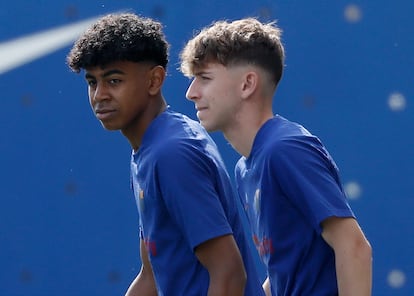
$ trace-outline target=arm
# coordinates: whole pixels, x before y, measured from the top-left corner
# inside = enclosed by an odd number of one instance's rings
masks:
[[[240,253],[236,243],[232,235],[226,235],[211,239],[197,246],[195,250],[195,254],[203,266],[208,270],[210,278],[210,283],[208,292],[208,296],[226,296],[224,295],[240,296],[244,295],[244,290],[246,282],[246,274]]]
[[[267,277],[263,284],[263,290],[265,291],[265,295],[267,296],[271,296],[270,283],[269,277]]]
[[[148,296],[157,296],[157,292],[154,279],[151,265],[149,261],[148,254],[144,244],[143,240],[140,240],[140,251],[142,263],[141,271],[140,272],[131,284],[128,289],[125,296],[141,296],[139,295]]]
[[[335,255],[336,268],[339,296],[346,296],[351,295],[354,296],[366,296],[371,295],[372,281],[372,250],[370,245],[359,226],[356,220],[352,218],[343,218],[331,217],[322,222],[323,231],[322,236],[327,243],[333,248]]]

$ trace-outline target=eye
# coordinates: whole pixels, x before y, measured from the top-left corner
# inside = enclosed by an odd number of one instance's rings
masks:
[[[87,79],[87,85],[90,87],[94,87],[96,84],[96,80],[89,79],[88,81]]]
[[[120,79],[112,78],[114,79],[110,79],[109,82],[111,84],[118,84],[122,81]]]
[[[193,81],[197,80],[201,82],[206,82],[212,80],[212,79],[209,75],[199,74],[200,75],[196,75],[193,80]]]

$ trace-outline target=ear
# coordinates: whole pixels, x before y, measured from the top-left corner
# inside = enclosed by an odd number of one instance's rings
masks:
[[[160,92],[162,86],[166,75],[166,71],[165,71],[164,67],[157,65],[159,66],[154,66],[150,71],[149,76],[150,74],[149,81],[149,86],[148,91],[150,95],[155,95]]]
[[[258,73],[257,73],[253,71],[249,71],[244,74],[241,95],[243,99],[246,99],[250,97],[257,89],[259,82],[259,78]]]

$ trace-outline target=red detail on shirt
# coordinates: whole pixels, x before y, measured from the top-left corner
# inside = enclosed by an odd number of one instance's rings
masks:
[[[155,242],[150,240],[149,238],[145,238],[144,241],[145,246],[147,251],[153,256],[155,256],[157,255],[156,244]]]
[[[273,247],[272,240],[271,238],[267,238],[265,237],[261,240],[255,235],[253,235],[253,241],[261,257],[262,256],[268,254],[272,254],[274,251]]]

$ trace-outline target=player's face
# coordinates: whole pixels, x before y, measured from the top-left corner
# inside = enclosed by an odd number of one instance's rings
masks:
[[[222,131],[225,133],[237,120],[237,116],[240,109],[241,98],[240,93],[242,86],[242,78],[243,72],[241,68],[235,67],[228,68],[218,63],[210,63],[201,68],[197,69],[195,73],[194,78],[187,90],[186,97],[194,103],[197,111],[197,116],[203,126],[209,131]]]
[[[101,66],[86,69],[85,77],[88,84],[88,91],[90,104],[97,118],[106,129],[111,130],[126,130],[133,125],[139,124],[140,120],[147,108],[150,98],[148,91],[150,75],[152,66],[144,63],[137,63],[125,61],[120,61]]]

